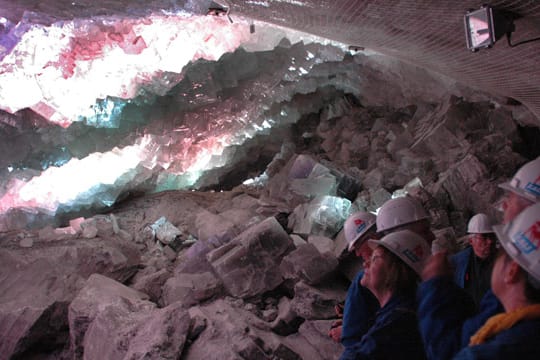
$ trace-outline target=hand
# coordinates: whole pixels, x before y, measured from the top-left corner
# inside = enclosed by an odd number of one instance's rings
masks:
[[[338,304],[334,306],[335,311],[337,316],[339,317],[343,317],[343,312],[344,308],[343,304],[339,303]]]
[[[444,250],[432,255],[427,261],[422,271],[422,275],[421,276],[423,281],[431,279],[435,277],[447,275],[452,275],[452,271],[451,266],[448,260],[448,251]]]
[[[337,326],[331,328],[328,334],[335,342],[339,343],[340,341],[342,330],[341,322],[339,319],[339,325],[335,325]]]

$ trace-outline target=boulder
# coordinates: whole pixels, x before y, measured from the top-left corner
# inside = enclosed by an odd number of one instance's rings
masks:
[[[307,242],[313,244],[321,254],[323,254],[329,252],[333,253],[335,246],[335,244],[333,240],[328,237],[319,235],[310,235],[312,236],[308,236]]]
[[[311,320],[322,319],[330,319],[335,317],[334,305],[345,300],[347,290],[347,286],[336,281],[329,281],[329,285],[316,288],[300,281],[294,287],[295,294],[291,306],[291,310],[305,319]]]
[[[218,300],[207,305],[189,308],[189,313],[192,319],[205,320],[206,327],[183,354],[182,358],[186,360],[197,360],[201,359],[216,360],[262,359],[267,359],[262,345],[265,341],[260,338],[260,334],[265,334],[268,329],[261,320],[257,319],[251,312],[238,308],[232,306],[223,300]],[[262,326],[263,331],[259,330]]]
[[[140,257],[134,245],[113,239],[107,240],[97,238],[95,239],[70,239],[54,241],[37,239],[32,248],[0,249],[0,305],[0,336],[3,340],[0,345],[0,356],[15,357],[30,354],[36,349],[45,350],[62,346],[68,339],[68,305],[84,285],[85,279],[93,273],[104,274],[123,282],[133,275],[140,263]]]
[[[222,281],[227,292],[233,296],[245,298],[261,294],[277,287],[283,280],[279,267],[282,257],[294,247],[288,235],[279,224],[275,218],[271,217],[241,233],[234,241],[214,250],[207,255],[208,260],[211,264],[215,272]]]
[[[80,276],[71,271],[67,272],[63,265],[46,259],[35,259],[29,263],[6,250],[0,250],[0,339],[0,359],[23,358],[32,353],[33,349],[51,350],[60,345],[67,342],[68,326],[67,310],[69,303],[84,281]]]
[[[343,351],[343,346],[340,344],[333,341],[328,335],[328,331],[330,328],[333,321],[331,320],[314,320],[312,321],[307,321],[302,324],[299,329],[299,334],[302,336],[319,351],[320,356],[324,359],[338,359]]]
[[[302,350],[302,347],[312,347],[304,338],[295,342],[271,332],[268,324],[257,317],[251,312],[239,307],[234,306],[221,299],[203,306],[192,307],[189,311],[190,316],[200,324],[205,324],[191,344],[183,354],[182,359],[189,360],[207,359],[211,360],[268,359],[319,359],[315,357],[301,357],[300,352],[312,355],[313,352]]]
[[[167,280],[164,285],[162,291],[162,297],[161,301],[165,306],[176,302],[180,302],[187,307],[197,304],[214,296],[220,293],[221,287],[221,282],[217,279],[215,275],[210,272],[203,272],[205,273],[195,274],[182,273]]]
[[[171,272],[166,269],[157,270],[153,267],[150,267],[146,269],[143,269],[148,271],[138,273],[134,278],[131,285],[132,288],[148,295],[151,301],[157,303],[161,297],[162,291],[162,287],[167,280],[171,277]]]
[[[155,304],[148,301],[148,295],[142,293],[121,284],[107,277],[97,274],[93,274],[87,281],[84,287],[77,295],[69,306],[69,317],[70,339],[71,349],[75,358],[79,359],[83,357],[91,359],[86,352],[84,343],[87,330],[89,326],[100,313],[109,308],[111,315],[125,315],[139,311],[148,311],[155,308]],[[94,357],[97,358],[111,358],[109,357]],[[113,316],[111,322],[115,319]]]
[[[304,235],[321,235],[329,237],[334,237],[342,227],[344,222],[348,216],[350,211],[351,203],[348,199],[332,196],[320,196],[307,203],[297,206],[289,217],[288,227],[292,229],[293,233]]]
[[[303,321],[292,309],[291,300],[286,297],[282,297],[278,304],[278,312],[277,316],[273,321],[271,325],[272,331],[280,335],[285,336],[294,333],[298,331],[298,327]]]
[[[120,304],[111,304],[98,313],[89,326],[84,341],[84,359],[144,359],[155,360],[180,358],[185,345],[191,322],[188,312],[177,303],[162,309],[155,309],[148,311],[139,311]]]
[[[332,253],[328,252],[321,254],[314,245],[309,243],[300,246],[283,258],[280,267],[284,277],[290,279],[300,279],[311,285],[315,285],[319,283],[336,269],[339,263]]]

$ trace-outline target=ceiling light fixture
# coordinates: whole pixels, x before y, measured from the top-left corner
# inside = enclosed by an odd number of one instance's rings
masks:
[[[500,23],[496,23],[496,21],[501,19],[496,14],[492,7],[486,5],[477,10],[469,10],[464,17],[464,22],[468,49],[474,52],[479,50],[479,49],[492,47],[495,43],[506,31],[506,26],[501,26]]]
[[[512,34],[516,29],[514,21],[521,17],[517,14],[505,10],[495,9],[487,5],[483,5],[479,10],[469,10],[464,17],[464,22],[468,49],[474,52],[484,48],[491,48],[495,43],[499,39],[506,34],[507,38],[508,46],[512,48],[516,46],[526,44],[531,42],[540,41],[540,37],[523,40],[513,44],[511,40]]]

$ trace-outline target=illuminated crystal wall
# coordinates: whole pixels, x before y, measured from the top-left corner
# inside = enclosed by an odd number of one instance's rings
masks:
[[[260,134],[268,135],[271,128],[294,123],[303,113],[318,111],[323,103],[294,104],[295,94],[315,93],[325,86],[343,86],[337,77],[328,76],[326,68],[320,75],[321,64],[331,61],[337,68],[331,72],[347,71],[351,64],[339,64],[346,54],[341,47],[327,44],[324,40],[237,18],[232,22],[226,17],[160,13],[144,18],[98,18],[54,23],[50,26],[38,25],[29,13],[19,24],[4,23],[0,56],[0,108],[5,111],[1,117],[2,154],[0,161],[0,216],[22,216],[21,224],[30,223],[41,216],[54,217],[58,212],[67,213],[112,206],[121,195],[134,191],[156,191],[217,185],[220,167],[230,172],[230,166],[248,156],[245,151],[237,151],[238,146]],[[205,178],[205,172],[214,168],[211,177]]]

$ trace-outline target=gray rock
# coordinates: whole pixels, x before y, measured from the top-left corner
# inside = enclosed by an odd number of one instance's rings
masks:
[[[292,301],[291,310],[300,316],[306,319],[330,319],[335,317],[335,312],[334,307],[337,303],[345,300],[346,292],[347,291],[346,286],[342,286],[338,284],[332,284],[331,286],[315,288],[303,282],[299,282],[294,286],[295,295]]]
[[[268,342],[263,339],[269,336],[269,327],[265,323],[250,312],[239,308],[233,307],[223,300],[218,300],[210,304],[189,309],[189,313],[192,319],[206,319],[206,327],[181,357],[186,360],[197,360],[201,359],[216,360],[230,360],[251,359],[250,355],[255,359],[266,359],[266,354],[261,345]]]
[[[210,271],[198,274],[191,274],[183,273],[168,279],[165,283],[162,290],[162,298],[161,300],[164,305],[168,305],[176,302],[180,302],[185,306],[192,306],[210,298],[220,293],[221,287],[221,283]]]
[[[290,234],[291,240],[292,238],[293,244],[297,247],[298,247],[307,243],[302,237],[296,234]]]
[[[162,244],[167,245],[174,241],[178,236],[182,235],[182,231],[168,221],[165,217],[162,217],[155,222],[155,223],[150,226],[153,230],[155,232],[155,236]]]
[[[33,246],[34,242],[32,238],[23,238],[25,239],[21,239],[19,243],[19,246],[25,248],[29,248]]]
[[[325,236],[317,235],[311,235],[310,237],[309,235],[307,242],[313,244],[321,254],[323,254],[330,251],[332,254],[335,247],[335,244],[333,240]]]
[[[347,199],[334,196],[320,196],[307,203],[302,204],[295,208],[293,213],[289,217],[288,227],[292,229],[294,233],[306,235],[321,235],[330,237],[334,237],[341,229],[346,218],[350,212],[351,202]]]
[[[144,274],[137,274],[133,279],[131,287],[138,291],[139,291],[148,295],[151,301],[157,303],[161,296],[162,291],[162,287],[167,280],[171,277],[171,273],[166,269],[157,270],[153,269],[152,273]]]
[[[82,278],[73,272],[72,268],[67,272],[64,264],[60,264],[47,259],[33,259],[29,262],[16,254],[3,249],[0,252],[0,340],[0,359],[23,357],[35,347],[42,346],[47,350],[51,350],[67,341],[67,306],[82,285]]]
[[[195,223],[198,231],[197,236],[198,239],[204,241],[213,236],[220,236],[232,231],[231,230],[235,227],[235,224],[222,216],[217,214],[214,214],[208,211],[201,211],[197,214]]]
[[[97,235],[101,237],[109,237],[115,234],[115,228],[116,218],[112,219],[111,216],[105,215],[95,215],[88,221],[96,227],[98,231]],[[84,230],[83,224],[87,222],[82,222],[81,226]]]
[[[307,321],[302,324],[299,329],[299,334],[301,335],[319,351],[320,355],[323,359],[338,359],[343,351],[342,345],[333,341],[328,335],[328,331],[330,328],[332,320],[316,320],[314,321]]]
[[[81,223],[82,232],[82,236],[85,238],[89,239],[94,238],[96,237],[98,233],[98,229],[96,223],[91,219]]]
[[[88,328],[84,341],[84,359],[123,359],[127,360],[144,359],[154,360],[169,359],[178,359],[182,353],[190,327],[190,316],[178,303],[162,309],[156,309],[148,311],[138,311],[120,304],[111,304],[98,313]]]
[[[148,301],[148,295],[125,286],[109,278],[98,274],[93,274],[88,280],[85,286],[77,295],[69,306],[69,320],[71,349],[75,358],[79,359],[83,357],[90,359],[98,357],[89,357],[94,351],[99,351],[99,346],[94,350],[87,352],[84,342],[86,333],[89,326],[99,314],[105,310],[110,308],[110,315],[118,314],[123,316],[136,311],[148,311],[154,308],[156,305]],[[89,336],[90,344],[96,344]],[[110,358],[108,357],[100,357],[98,358]]]
[[[0,336],[3,340],[0,344],[0,354],[10,357],[31,352],[34,347],[48,349],[55,346],[62,347],[67,340],[68,306],[77,293],[84,285],[84,280],[92,273],[102,273],[122,281],[132,276],[140,262],[140,257],[131,244],[119,242],[112,239],[110,241],[78,239],[53,241],[36,240],[32,248],[19,248],[11,250],[4,249],[0,250],[0,309]]]
[[[276,349],[273,352],[274,359],[285,360],[302,360],[301,356],[289,347],[282,343],[280,343]]]
[[[456,210],[466,210],[493,200],[495,194],[497,189],[495,185],[489,183],[486,179],[486,175],[487,171],[484,165],[474,156],[469,154],[462,160],[442,174],[439,181],[442,182],[442,186],[447,192]]]
[[[315,285],[319,283],[337,268],[338,262],[334,255],[329,252],[321,254],[314,245],[308,243],[308,244],[299,246],[299,247],[283,258],[280,267],[284,277],[290,279],[300,279],[311,285]]]
[[[248,229],[241,234],[232,242],[209,253],[207,257],[215,272],[221,279],[227,292],[233,296],[244,298],[251,297],[276,288],[283,281],[279,266],[282,257],[293,248],[292,242],[287,234],[273,216]]]
[[[280,335],[285,336],[297,332],[298,327],[301,323],[303,319],[299,318],[297,314],[292,310],[291,301],[286,297],[282,297],[279,302],[278,307],[278,312],[277,316],[273,321],[271,325],[272,331]]]
[[[348,243],[345,237],[343,229],[337,234],[337,235],[334,240],[334,246],[333,253],[336,258],[340,259],[344,254],[344,253],[348,252]],[[355,211],[350,211],[353,212]]]

